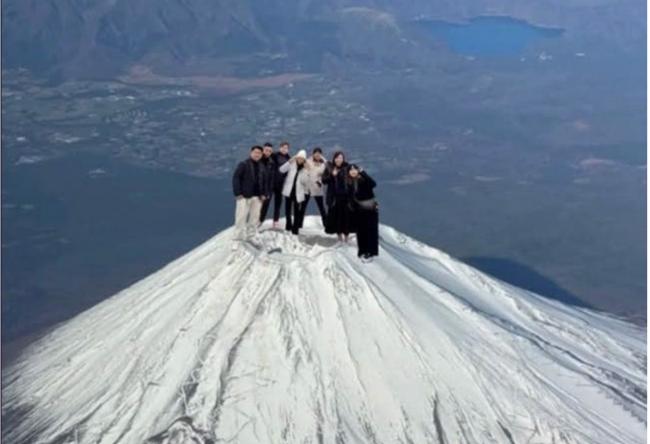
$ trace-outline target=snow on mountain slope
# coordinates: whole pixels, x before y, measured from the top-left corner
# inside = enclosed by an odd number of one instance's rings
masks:
[[[358,261],[354,245],[338,247],[322,233],[315,218],[308,218],[302,239],[269,229],[260,234],[264,250],[245,244],[233,252],[230,228],[148,277],[67,322],[27,349],[3,377],[3,437],[7,443],[190,443],[548,443],[630,444],[646,442],[646,330],[608,316],[551,301],[493,278],[383,225],[379,258],[367,265]]]

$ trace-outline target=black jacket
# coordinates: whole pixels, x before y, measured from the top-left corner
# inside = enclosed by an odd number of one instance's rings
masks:
[[[255,166],[255,162],[250,158],[239,163],[234,173],[232,182],[233,186],[233,192],[235,196],[243,195],[246,199],[255,196],[267,196],[271,193],[268,184],[267,171],[261,161],[257,162],[257,172]]]
[[[356,207],[355,202],[376,198],[373,190],[376,186],[376,182],[364,171],[362,171],[359,178],[353,181],[349,186],[350,197],[352,201],[354,209]]]
[[[348,162],[344,162],[336,176],[332,175],[332,171],[335,165],[331,162],[327,162],[325,170],[322,176],[322,183],[327,185],[326,198],[326,203],[328,207],[333,206],[337,195],[342,196],[348,196],[349,194],[347,178],[348,174],[349,166]]]
[[[282,173],[277,170],[291,158],[289,154],[285,155],[279,152],[275,152],[272,156],[275,163],[275,169],[273,182],[274,184],[274,190],[281,191],[283,187],[285,179],[288,173]]]
[[[267,189],[270,194],[276,189],[275,184],[276,177],[279,173],[274,155],[268,158],[264,157],[260,160],[261,165],[265,166],[266,173]]]

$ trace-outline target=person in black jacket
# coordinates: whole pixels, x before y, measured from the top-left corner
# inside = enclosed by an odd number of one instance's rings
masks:
[[[276,175],[280,174],[277,170],[276,158],[272,144],[267,142],[263,147],[263,155],[260,161],[265,168],[267,176],[268,188],[270,191],[269,198],[264,200],[260,213],[260,225],[266,218],[271,200],[275,198],[274,226],[277,224],[277,220],[279,220],[280,207],[282,203],[282,197],[281,190],[276,190],[275,185]]]
[[[348,188],[348,166],[343,152],[337,151],[333,156],[332,161],[328,163],[322,176],[322,183],[327,185],[326,199],[327,211],[325,232],[329,234],[337,234],[339,242],[347,242],[349,234],[354,231],[351,224],[350,207],[350,196]]]
[[[376,182],[364,171],[354,164],[349,166],[348,175],[348,188],[352,210],[351,214],[353,223],[356,229],[358,250],[358,255],[364,262],[370,261],[372,257],[378,255],[378,241],[379,237],[378,230],[378,207],[373,189],[376,187]]]
[[[261,146],[253,146],[250,151],[249,159],[240,162],[234,172],[232,181],[233,193],[236,198],[235,229],[235,238],[242,240],[249,237],[256,231],[258,224],[260,211],[264,200],[267,199],[270,193],[266,170],[260,161],[263,150]]]
[[[288,142],[282,142],[279,147],[279,151],[272,154],[271,159],[273,163],[274,170],[273,174],[271,191],[273,196],[274,201],[273,224],[273,228],[276,229],[279,227],[279,220],[281,212],[281,208],[284,198],[282,194],[285,179],[287,174],[278,171],[279,168],[290,159],[289,148],[290,146]],[[264,214],[266,217],[266,212]]]
[[[280,144],[279,151],[274,154],[275,163],[276,168],[273,193],[274,193],[275,203],[273,221],[273,227],[278,229],[282,202],[284,199],[283,194],[284,184],[288,173],[282,173],[278,169],[291,159],[290,152],[289,153],[290,147],[289,143],[285,141]],[[285,216],[288,217],[292,210],[287,206],[285,201]]]

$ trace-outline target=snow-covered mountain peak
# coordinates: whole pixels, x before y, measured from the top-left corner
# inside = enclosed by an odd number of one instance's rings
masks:
[[[13,443],[29,442],[302,443],[644,443],[646,430],[646,330],[602,314],[553,302],[493,278],[391,228],[381,226],[380,256],[369,265],[359,262],[354,245],[338,246],[333,238],[323,235],[316,218],[307,218],[301,237],[266,229],[252,242],[233,250],[232,229],[226,230],[153,274],[67,322],[27,349],[15,365],[5,373],[3,390],[4,438]]]

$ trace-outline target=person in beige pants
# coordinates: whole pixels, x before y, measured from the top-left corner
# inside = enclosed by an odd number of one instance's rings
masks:
[[[251,148],[249,158],[239,163],[233,175],[233,192],[236,198],[235,221],[235,234],[234,238],[238,240],[246,240],[256,233],[263,201],[268,198],[270,192],[266,175],[268,174],[265,167],[260,162],[263,151],[261,147],[256,145]]]
[[[235,238],[239,240],[246,240],[255,234],[260,216],[262,204],[262,199],[258,197],[244,198],[242,195],[236,198],[235,223],[235,227],[236,233]]]

